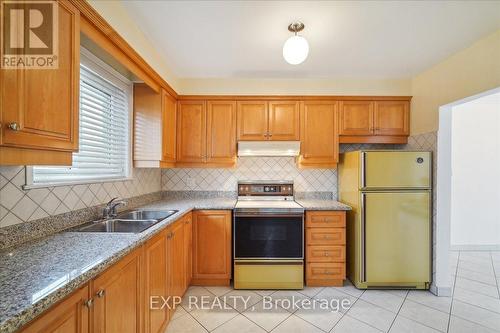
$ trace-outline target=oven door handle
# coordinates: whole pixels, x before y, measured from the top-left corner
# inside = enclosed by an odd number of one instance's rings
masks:
[[[235,212],[233,217],[302,217],[305,215],[302,213],[239,213]]]

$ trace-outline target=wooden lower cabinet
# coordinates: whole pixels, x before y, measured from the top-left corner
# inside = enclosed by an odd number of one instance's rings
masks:
[[[202,210],[193,212],[193,272],[192,285],[229,285],[231,277],[231,211],[225,210]]]
[[[141,297],[143,290],[141,278],[142,273],[141,262],[142,247],[128,255],[92,281],[91,286],[91,294],[94,300],[93,308],[92,327],[94,333],[107,332],[111,333],[116,332],[126,333],[127,332],[142,332],[141,323],[143,304]]]
[[[191,283],[192,275],[192,258],[193,250],[192,252],[193,244],[193,234],[192,213],[188,213],[183,219],[184,225],[184,250],[185,276],[185,282],[184,284],[186,290]]]
[[[168,323],[169,317],[168,307],[163,307],[163,299],[167,299],[169,295],[168,275],[170,272],[168,271],[167,248],[167,238],[168,230],[164,230],[158,235],[154,237],[145,244],[144,249],[144,264],[145,298],[145,314],[144,318],[145,326],[145,333],[151,333],[162,332]]]
[[[229,285],[231,276],[231,210],[203,210],[188,213],[164,229],[95,278],[23,328],[21,332],[41,332],[74,333],[101,332],[116,333],[138,332],[155,333],[164,331],[173,313],[171,310],[174,300],[170,298],[167,306],[163,306],[163,299],[174,296],[182,297],[190,284]]]
[[[40,332],[49,333],[85,333],[90,332],[89,327],[89,317],[90,307],[85,304],[89,299],[89,285],[87,284],[53,307],[40,317],[20,331],[24,333],[36,333]]]
[[[342,286],[346,275],[346,233],[345,231],[346,215],[345,211],[306,211],[306,285],[311,286]]]

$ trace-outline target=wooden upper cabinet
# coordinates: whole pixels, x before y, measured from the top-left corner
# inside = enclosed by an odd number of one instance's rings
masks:
[[[207,154],[206,162],[218,164],[234,164],[236,161],[236,102],[232,101],[207,101]]]
[[[206,159],[206,105],[205,101],[181,101],[178,103],[177,122],[177,162],[184,163],[203,163]]]
[[[193,276],[192,280],[194,285],[229,285],[231,274],[231,211],[225,210],[202,210],[193,212]]]
[[[121,332],[125,333],[130,332],[141,332],[141,319],[142,304],[141,297],[142,293],[141,274],[141,247],[130,254],[92,281],[92,296],[94,299],[92,324],[93,328],[92,332],[98,333],[103,332]]]
[[[405,136],[409,135],[409,101],[375,101],[374,120],[374,130],[376,135],[398,135]]]
[[[162,90],[162,96],[163,100],[162,107],[163,111],[162,116],[162,162],[169,163],[174,163],[176,160],[176,135],[177,113],[177,103],[176,99],[167,93],[166,91]]]
[[[80,42],[80,13],[69,1],[58,1],[58,69],[28,69],[24,70],[10,69],[0,69],[0,146],[7,147],[24,148],[36,150],[72,152],[78,150],[79,98]],[[46,161],[41,160],[41,164],[50,164],[50,160]],[[24,161],[20,157],[20,163]]]
[[[299,102],[291,101],[273,101],[269,103],[268,137],[269,140],[283,141],[290,140],[288,141],[299,140],[299,130],[300,126],[299,119]]]
[[[340,135],[347,135],[351,136],[364,135],[373,135],[373,121],[374,103],[371,101],[342,101],[340,104]]]
[[[86,333],[90,332],[89,327],[89,307],[85,305],[89,298],[89,288],[87,283],[86,285],[73,293],[65,299],[50,309],[26,327],[20,331],[23,333],[37,333],[41,332],[48,333],[58,333],[62,332],[69,333]]]
[[[268,103],[265,101],[239,101],[237,104],[237,119],[238,123],[237,130],[237,139],[240,141],[250,141],[267,140],[268,128]]]
[[[299,166],[323,168],[335,167],[338,162],[339,147],[338,138],[338,121],[337,102],[333,101],[307,101],[301,103],[301,113],[300,117],[301,121],[301,154],[299,160]]]

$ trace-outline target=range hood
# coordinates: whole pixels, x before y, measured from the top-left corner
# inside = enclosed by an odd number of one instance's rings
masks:
[[[238,141],[238,156],[265,156],[269,157],[276,156],[298,156],[300,152],[300,141]]]

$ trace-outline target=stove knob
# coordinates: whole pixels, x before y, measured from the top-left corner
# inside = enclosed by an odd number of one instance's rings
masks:
[[[265,186],[264,188],[264,192],[269,192],[269,187]]]

